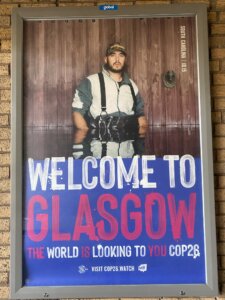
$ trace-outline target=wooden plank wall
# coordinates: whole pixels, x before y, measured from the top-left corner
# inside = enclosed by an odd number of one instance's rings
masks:
[[[118,41],[126,46],[128,53],[127,63],[130,76],[137,84],[145,103],[145,111],[150,126],[164,126],[199,125],[197,86],[196,48],[195,19],[191,17],[174,18],[136,19],[111,19],[52,21],[24,21],[24,126],[38,126],[48,128],[72,125],[71,112],[71,104],[75,88],[83,78],[90,74],[98,72],[101,68],[106,47],[110,43]],[[173,70],[176,74],[176,85],[173,89],[165,87],[162,80],[163,74],[169,70]],[[185,28],[185,35],[181,36],[181,28]],[[182,69],[182,62],[187,66]]]

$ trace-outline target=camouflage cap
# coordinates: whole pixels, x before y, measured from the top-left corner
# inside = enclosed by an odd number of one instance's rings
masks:
[[[119,43],[112,43],[114,44],[110,44],[106,50],[106,56],[108,56],[115,52],[115,51],[119,51],[123,53],[126,56],[127,55],[126,48],[122,45]]]

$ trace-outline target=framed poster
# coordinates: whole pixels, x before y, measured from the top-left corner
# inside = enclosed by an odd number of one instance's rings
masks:
[[[14,9],[12,17],[12,213],[11,298],[17,299],[58,298],[138,297],[183,296],[215,296],[217,292],[217,273],[212,155],[207,33],[207,8],[204,4],[187,5],[174,5],[117,6],[109,5],[95,7],[40,9],[24,8]],[[101,127],[89,125],[87,130],[81,130],[74,116],[85,109]],[[116,86],[118,115],[111,108]],[[126,125],[131,116],[136,117],[128,124],[136,125],[131,129]],[[109,118],[100,118],[104,107]],[[119,75],[123,80],[114,80],[111,75]],[[100,77],[99,73],[105,75],[102,86]],[[99,114],[95,106],[96,102],[101,109]],[[115,66],[113,59],[118,53],[118,57]],[[139,124],[145,118],[145,126]]]

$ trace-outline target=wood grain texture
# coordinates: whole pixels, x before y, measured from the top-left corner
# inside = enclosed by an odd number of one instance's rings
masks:
[[[197,80],[196,47],[195,19],[191,17],[175,17],[169,18],[141,19],[137,18],[127,19],[110,19],[55,21],[25,21],[24,26],[24,121],[25,126],[53,127],[72,126],[71,103],[75,89],[82,79],[91,74],[98,72],[101,68],[107,45],[116,41],[120,42],[126,46],[128,53],[127,62],[129,75],[137,84],[145,104],[145,112],[150,126],[170,126],[195,125],[199,124]],[[176,85],[172,88],[166,87],[163,83],[163,74],[168,71],[174,71],[176,75]],[[185,36],[181,37],[181,28],[185,28]],[[186,67],[182,68],[184,63]]]

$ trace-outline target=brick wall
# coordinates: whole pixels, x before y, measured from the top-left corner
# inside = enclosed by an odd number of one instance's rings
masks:
[[[211,87],[212,105],[213,138],[214,140],[214,164],[215,184],[216,206],[217,237],[218,241],[218,255],[219,277],[220,291],[223,296],[225,292],[224,275],[225,260],[224,227],[225,223],[224,214],[224,196],[225,178],[224,174],[225,166],[225,153],[224,149],[225,143],[225,132],[223,131],[224,123],[225,93],[225,83],[223,79],[225,68],[225,21],[224,23],[225,17],[225,1],[211,1],[210,5],[209,20],[209,36],[210,58]]]
[[[220,299],[225,299],[225,0],[205,0],[199,1],[191,0],[187,1],[183,0],[135,1],[129,1],[123,0],[120,4],[130,4],[134,5],[138,4],[169,3],[195,3],[203,2],[208,4],[209,10],[208,16],[209,30],[210,60],[212,107],[213,136],[214,140],[214,163],[215,185],[218,243],[219,282],[220,286]],[[0,299],[9,299],[9,276],[10,254],[9,248],[10,242],[10,122],[10,107],[11,103],[10,94],[11,82],[10,77],[11,45],[11,11],[13,7],[26,6],[39,7],[83,5],[95,5],[100,1],[96,0],[80,0],[76,1],[58,0],[22,0],[16,1],[0,0]],[[109,3],[110,1],[102,1]]]

